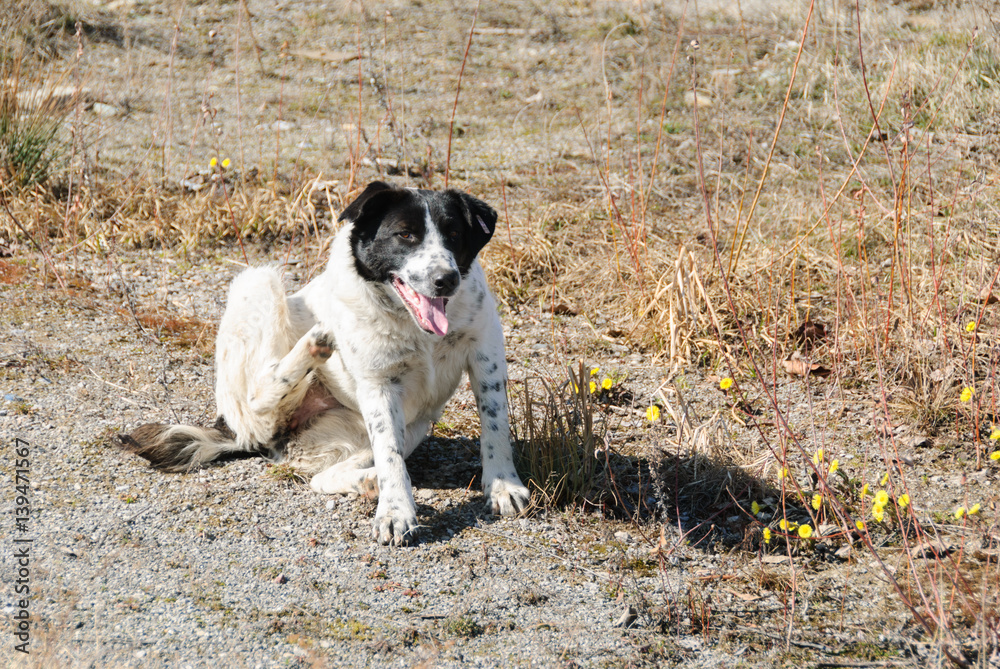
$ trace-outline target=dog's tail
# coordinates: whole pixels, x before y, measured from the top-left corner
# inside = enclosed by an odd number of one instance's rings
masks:
[[[220,416],[214,427],[207,428],[179,425],[147,424],[141,426],[130,434],[120,435],[118,440],[121,447],[149,461],[151,466],[162,471],[175,472],[184,472],[201,467],[223,456],[240,452],[260,455],[256,452],[248,452],[237,444],[234,434]]]

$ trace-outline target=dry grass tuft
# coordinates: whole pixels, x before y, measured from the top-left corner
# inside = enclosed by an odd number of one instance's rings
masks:
[[[8,60],[0,55],[0,182],[7,190],[12,186],[23,189],[45,184],[53,174],[61,168],[66,159],[67,149],[60,136],[62,118],[65,114],[66,108],[53,103],[54,97],[51,91],[42,99],[28,100],[20,88],[22,84],[21,68],[23,63],[18,56]]]
[[[190,349],[199,353],[204,356],[211,356],[214,352],[215,335],[217,326],[215,323],[192,317],[176,316],[162,309],[152,310],[140,310],[134,314],[134,320],[142,327],[148,330],[160,341],[167,341],[181,348]],[[119,308],[118,312],[121,316],[132,319],[133,315],[123,308]]]
[[[599,435],[595,434],[594,410],[584,366],[581,362],[576,372],[571,368],[567,370],[567,380],[557,385],[540,378],[528,378],[523,383],[523,395],[516,394],[511,398],[517,417],[512,423],[519,473],[533,493],[534,497],[547,507],[587,504],[599,481],[602,464],[595,455],[595,448],[602,443]]]

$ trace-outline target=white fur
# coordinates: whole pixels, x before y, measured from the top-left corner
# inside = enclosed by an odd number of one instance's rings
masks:
[[[244,451],[269,442],[287,426],[315,384],[337,400],[297,431],[291,464],[316,471],[310,485],[322,494],[362,491],[376,480],[380,496],[372,535],[382,543],[405,541],[418,525],[411,484],[404,462],[439,416],[466,372],[470,380],[482,422],[483,487],[494,510],[507,515],[523,509],[530,496],[514,470],[509,437],[504,344],[500,321],[481,266],[475,261],[447,305],[448,335],[442,338],[421,329],[392,288],[363,280],[356,272],[350,241],[350,221],[335,235],[326,272],[288,298],[281,288],[280,272],[274,268],[250,268],[234,280],[217,339],[217,408]],[[399,273],[405,278],[409,269],[416,275],[431,263],[458,268],[428,214],[428,234]]]

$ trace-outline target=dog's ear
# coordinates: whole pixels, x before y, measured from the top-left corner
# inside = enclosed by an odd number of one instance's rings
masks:
[[[488,243],[493,236],[498,218],[497,212],[484,202],[472,196],[457,190],[449,190],[452,196],[458,198],[467,214],[467,223],[470,227],[473,251],[477,253]]]
[[[364,216],[376,209],[381,209],[382,201],[392,201],[402,190],[392,185],[381,181],[374,181],[369,184],[362,193],[345,208],[338,217],[338,223],[347,220],[359,223]]]

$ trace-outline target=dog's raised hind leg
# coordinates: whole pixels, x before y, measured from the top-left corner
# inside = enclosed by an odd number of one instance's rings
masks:
[[[248,395],[249,408],[256,413],[261,414],[272,412],[281,404],[290,403],[294,405],[300,404],[308,389],[308,384],[303,383],[309,373],[327,361],[335,350],[335,341],[331,333],[321,326],[317,324],[298,340],[290,352],[257,375],[252,382]]]

